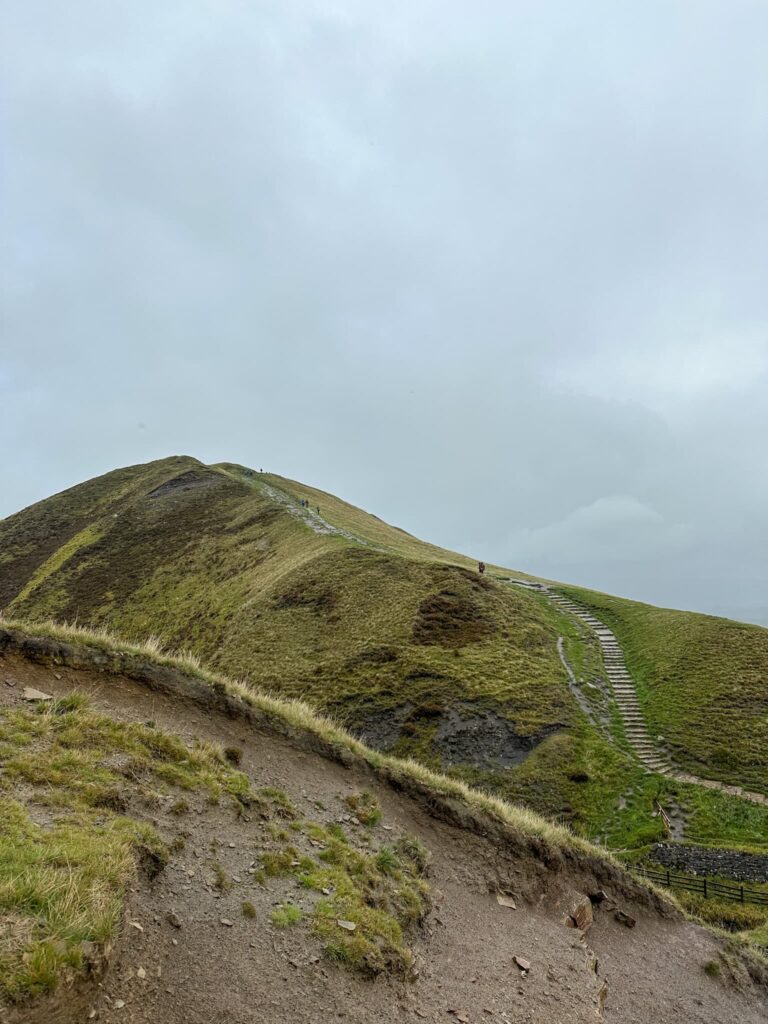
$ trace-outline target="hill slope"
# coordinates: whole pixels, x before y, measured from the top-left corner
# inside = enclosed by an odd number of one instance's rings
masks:
[[[188,649],[209,665],[285,696],[300,696],[332,714],[372,744],[505,793],[614,846],[632,846],[663,838],[663,824],[653,813],[654,799],[667,793],[667,783],[646,773],[622,738],[597,651],[576,625],[540,596],[475,573],[470,559],[424,543],[331,496],[289,480],[230,464],[207,466],[185,456],[116,471],[57,495],[0,522],[0,604],[7,616],[86,623],[138,639],[154,636],[171,649]],[[768,814],[715,797],[675,792],[674,799],[687,803],[687,836],[700,841],[727,840],[755,846],[768,842]],[[759,784],[760,769],[732,744],[731,780]],[[571,682],[558,650],[559,639],[576,673]]]
[[[295,704],[281,703],[146,651],[126,652],[100,638],[80,635],[76,641],[0,627],[0,673],[14,685],[0,687],[1,847],[0,1016],[11,1024],[69,1024],[86,1019],[182,1024],[343,1019],[363,1024],[396,1019],[406,1021],[554,1020],[567,1024],[600,1020],[637,1024],[674,1018],[697,1024],[763,1021],[768,1001],[764,963],[690,922],[598,851],[546,822],[420,769],[376,754]],[[53,698],[24,699],[25,685]]]
[[[576,588],[561,588],[601,616],[621,641],[650,729],[664,737],[676,760],[687,768],[727,782],[737,782],[768,793],[768,629],[711,616],[659,608]]]

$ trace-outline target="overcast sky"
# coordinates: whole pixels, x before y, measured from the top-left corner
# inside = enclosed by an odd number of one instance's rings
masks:
[[[2,0],[2,336],[0,342],[0,516],[110,468],[178,453],[261,466],[328,489],[423,537],[492,561],[633,597],[768,623],[768,59],[768,5],[762,0],[561,0],[388,0],[162,0]]]

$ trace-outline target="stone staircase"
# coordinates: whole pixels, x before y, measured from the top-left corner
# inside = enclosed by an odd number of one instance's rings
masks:
[[[614,633],[584,607],[544,585],[532,581],[510,580],[515,585],[540,592],[562,611],[586,624],[598,638],[606,671],[622,720],[626,736],[635,754],[648,770],[668,775],[672,770],[672,766],[649,735],[639,704],[634,683],[625,663],[622,650]]]
[[[507,583],[540,593],[562,611],[586,624],[598,638],[606,670],[621,716],[628,740],[637,757],[648,770],[662,774],[681,782],[718,790],[729,795],[738,797],[768,807],[768,798],[765,794],[748,791],[739,786],[697,776],[673,766],[649,734],[639,705],[633,680],[627,669],[621,647],[612,631],[585,607],[557,592],[548,585],[529,579],[505,578]]]
[[[670,774],[671,768],[669,762],[649,735],[639,704],[634,683],[625,663],[623,652],[614,633],[588,610],[570,599],[543,587],[550,601],[563,611],[585,623],[598,638],[606,671],[622,720],[626,736],[633,750],[641,762],[650,770],[663,774]]]

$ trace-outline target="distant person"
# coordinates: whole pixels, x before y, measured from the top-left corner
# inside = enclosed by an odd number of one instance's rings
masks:
[[[478,564],[478,572],[481,576],[485,573],[486,567],[485,563],[481,561]]]

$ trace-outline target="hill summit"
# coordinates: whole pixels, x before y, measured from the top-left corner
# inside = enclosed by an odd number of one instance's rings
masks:
[[[475,561],[420,540],[327,493],[269,473],[227,463],[209,466],[184,455],[121,469],[62,492],[0,522],[0,606],[8,618],[76,623],[193,654],[208,666],[285,697],[300,697],[340,721],[369,744],[525,803],[613,847],[642,847],[667,835],[654,807],[661,798],[689,840],[768,847],[768,815],[764,809],[651,772],[632,746],[631,722],[622,718],[598,635],[568,609],[575,601],[609,626],[625,650],[629,684],[637,690],[630,713],[643,719],[660,759],[698,776],[768,792],[768,631],[705,616],[666,611],[563,586],[560,605],[530,585],[531,577],[492,566],[481,577]]]

